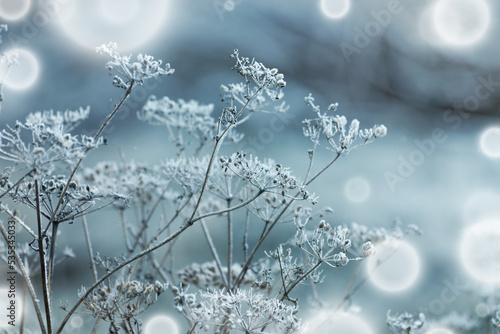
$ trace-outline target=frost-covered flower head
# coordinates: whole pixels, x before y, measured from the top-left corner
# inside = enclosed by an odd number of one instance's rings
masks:
[[[139,120],[146,122],[151,125],[162,125],[167,127],[170,138],[179,149],[183,150],[186,144],[182,134],[178,134],[180,129],[187,133],[200,145],[204,145],[210,142],[215,137],[217,129],[217,122],[211,115],[214,108],[214,104],[203,105],[194,100],[186,101],[181,99],[174,101],[167,97],[159,99],[152,95],[142,109],[137,114]],[[227,138],[234,142],[239,141],[243,136],[233,131],[229,131]]]
[[[115,71],[119,74],[114,77],[113,84],[117,87],[127,90],[132,82],[136,82],[141,83],[145,80],[152,78],[156,78],[160,76],[167,76],[174,73],[174,69],[171,68],[169,63],[162,67],[162,60],[155,60],[153,56],[140,54],[136,57],[136,61],[131,61],[131,55],[121,55],[117,50],[117,44],[112,42],[102,45],[96,48],[96,51],[101,54],[107,54],[113,59],[106,64],[106,65],[111,75],[111,72]]]
[[[296,306],[287,305],[277,299],[265,297],[264,295],[248,290],[239,289],[229,292],[222,290],[200,291],[200,302],[194,294],[188,294],[180,288],[172,289],[176,295],[176,304],[178,311],[183,312],[201,329],[207,331],[211,328],[218,328],[228,332],[232,330],[248,334],[269,333],[284,333],[291,334],[304,332],[304,326],[296,316],[298,310]]]
[[[314,103],[314,99],[310,93],[305,99],[306,104],[310,106],[317,117],[312,119],[305,119],[303,122],[303,132],[305,136],[315,143],[339,154],[347,154],[353,148],[353,144],[359,138],[361,141],[358,146],[366,143],[373,139],[385,136],[387,133],[387,128],[383,125],[375,125],[372,129],[359,130],[360,122],[356,119],[352,120],[349,126],[347,126],[347,120],[345,116],[334,115],[329,115],[326,113],[321,113],[320,107]],[[336,102],[328,107],[328,112],[336,112],[338,105]]]
[[[422,333],[422,329],[425,323],[425,318],[424,314],[420,313],[416,319],[412,314],[408,313],[399,314],[391,315],[389,310],[387,314],[387,324],[392,334],[418,334]]]
[[[0,159],[22,164],[30,170],[35,170],[42,173],[50,173],[55,168],[55,164],[59,162],[64,162],[72,164],[85,155],[89,150],[99,146],[105,141],[100,137],[96,142],[93,138],[84,135],[80,136],[72,135],[69,131],[75,127],[79,122],[88,116],[88,109],[80,109],[74,111],[56,112],[51,111],[37,112],[28,115],[25,123],[17,122],[14,128],[9,126],[0,132]],[[25,131],[28,132],[25,136]]]
[[[149,308],[167,288],[167,285],[157,281],[152,284],[144,283],[137,281],[129,281],[117,280],[114,286],[102,286],[92,291],[84,300],[82,304],[93,316],[99,319],[112,322],[129,321],[135,318]],[[82,287],[79,292],[79,297],[83,297],[87,291],[86,287]]]

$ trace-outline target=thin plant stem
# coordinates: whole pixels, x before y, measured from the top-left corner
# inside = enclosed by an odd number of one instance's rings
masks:
[[[52,226],[52,232],[50,246],[50,253],[48,265],[48,275],[47,273],[48,281],[48,291],[52,292],[51,285],[52,287],[54,265],[55,251],[55,247],[57,235],[58,228],[60,223],[55,221],[54,222]]]
[[[44,235],[48,229],[55,219],[55,217],[61,205],[69,187],[69,185],[73,178],[76,172],[86,155],[92,148],[87,148],[81,158],[77,162],[70,175],[60,196],[60,198],[55,208],[47,226],[44,232]],[[96,141],[114,116],[123,104],[130,94],[135,82],[134,80],[131,80],[130,84],[125,93],[119,102],[115,105],[113,109],[103,122],[101,126],[93,138],[94,142]]]
[[[0,198],[4,197],[7,194],[13,189],[14,189],[27,177],[31,175],[34,171],[34,169],[31,170],[20,178],[15,184],[10,187],[12,188],[10,188],[1,194],[0,193]]]
[[[46,334],[47,333],[42,314],[38,300],[37,296],[30,278],[24,266],[20,257],[15,249],[13,249],[13,253],[15,257],[18,268],[24,280],[25,284],[28,288],[35,310],[42,334]],[[7,245],[9,241],[7,232],[1,223],[0,226],[0,231]]]
[[[291,199],[274,220],[271,224],[263,233],[257,242],[245,264],[236,281],[234,286],[238,286],[242,281],[245,275],[249,268],[250,264],[258,249],[259,249],[263,242],[267,237],[270,232],[278,222],[291,205],[295,200],[295,199],[299,194],[298,192],[297,195],[291,198]],[[337,154],[333,160],[329,163],[321,170],[317,173],[309,180],[305,182],[306,186],[313,182],[316,178],[329,168],[332,164],[336,162],[341,155]]]
[[[26,283],[23,282],[23,286],[21,306],[21,320],[19,334],[23,334],[24,332],[24,327],[26,316],[25,311],[26,313],[26,303],[27,287]]]
[[[49,334],[53,333],[52,332],[51,313],[51,307],[50,296],[49,285],[47,281],[47,275],[45,259],[44,248],[44,235],[42,232],[42,225],[40,211],[41,213],[40,204],[40,197],[38,181],[38,177],[39,176],[35,175],[35,190],[37,215],[38,237],[38,249],[40,264],[40,271],[42,283],[42,288],[44,303],[46,314],[47,330]]]
[[[102,319],[98,318],[95,323],[91,334],[96,334],[99,328],[99,327],[101,320]]]
[[[225,136],[230,129],[231,129],[234,124],[231,123],[223,130],[221,134],[216,136],[216,141],[211,155],[209,161],[202,186],[200,192],[200,194],[194,208],[190,218],[188,222],[190,225],[194,223],[193,219],[196,214],[204,194],[213,163],[214,160]],[[239,112],[235,115],[234,119],[237,119],[243,112],[247,107],[251,100],[261,91],[263,87],[259,87],[254,94],[250,97],[248,99]]]
[[[240,208],[245,207],[256,199],[266,191],[262,189],[261,189],[251,198],[239,204],[229,208],[204,214],[197,217],[191,220],[192,224],[193,223],[201,219],[216,215],[219,215],[233,211],[234,211]]]
[[[227,264],[227,282],[229,288],[231,285],[231,272],[232,262],[233,240],[233,229],[231,217],[231,212],[230,210],[227,214],[227,247],[228,247],[227,252],[228,253],[227,258],[228,263]],[[227,199],[227,203],[228,209],[230,208],[231,200],[232,199]]]
[[[214,244],[208,229],[204,220],[200,221],[202,228],[202,229],[206,237],[211,252],[213,256],[215,261],[224,285],[225,286],[229,289],[229,285],[225,275],[224,274],[222,268],[221,262]]]
[[[90,263],[94,279],[94,281],[98,281],[98,277],[96,265],[94,259],[92,245],[90,238],[87,221],[86,220],[86,216],[82,214],[82,223],[84,231],[85,238],[88,251],[90,260]]]
[[[92,291],[114,274],[124,267],[163,246],[175,239],[193,224],[186,223],[180,227],[177,231],[173,233],[168,237],[156,245],[140,252],[123,262],[117,266],[112,270],[103,276],[88,289],[85,294],[83,294],[66,316],[63,320],[61,324],[56,333],[56,334],[60,334],[64,328],[69,319],[84,300],[89,296]]]
[[[247,254],[249,246],[248,243],[248,230],[250,219],[249,211],[247,208],[246,212],[246,216],[244,232],[243,239],[243,250],[244,260],[246,263],[248,255],[249,254]]]

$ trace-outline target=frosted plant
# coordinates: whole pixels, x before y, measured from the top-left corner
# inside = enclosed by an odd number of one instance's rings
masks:
[[[223,108],[214,114],[214,104],[202,104],[194,100],[150,97],[136,115],[145,124],[165,127],[169,142],[176,150],[167,150],[160,165],[151,165],[129,161],[102,161],[92,166],[81,166],[89,151],[105,143],[102,133],[128,97],[136,84],[173,74],[173,69],[148,55],[139,55],[134,59],[117,51],[116,43],[100,46],[97,51],[111,57],[106,66],[114,74],[113,85],[125,90],[93,137],[74,135],[75,128],[89,115],[89,107],[75,110],[34,112],[14,127],[8,127],[0,133],[0,158],[12,164],[0,174],[0,197],[30,209],[23,219],[5,203],[0,203],[0,210],[22,228],[32,242],[18,245],[15,252],[16,269],[23,277],[32,301],[41,334],[61,333],[75,313],[86,314],[95,319],[93,332],[97,332],[100,323],[107,322],[111,333],[141,333],[141,316],[167,289],[173,294],[174,306],[189,324],[189,332],[211,331],[215,333],[299,333],[305,331],[299,316],[298,290],[306,286],[315,289],[317,284],[328,281],[327,271],[334,272],[354,261],[359,262],[376,252],[376,242],[388,237],[404,237],[409,232],[397,226],[394,231],[358,226],[331,225],[324,216],[332,212],[329,208],[318,211],[300,204],[315,205],[319,200],[310,190],[311,183],[324,173],[336,160],[353,149],[386,135],[387,129],[382,125],[360,131],[358,120],[353,120],[348,128],[345,116],[332,116],[321,113],[310,95],[306,100],[316,114],[316,118],[304,121],[304,135],[312,141],[312,148],[303,156],[310,159],[303,179],[273,159],[247,155],[243,152],[219,153],[223,144],[233,144],[243,137],[236,129],[256,112],[269,113],[288,112],[288,107],[283,101],[284,75],[275,68],[233,52],[234,69],[242,78],[242,82],[221,85]],[[56,327],[52,295],[58,282],[54,267],[63,259],[71,259],[76,253],[66,246],[61,253],[59,236],[76,225],[83,228],[82,238],[87,248],[93,280],[82,287],[73,306],[63,304],[63,319]],[[95,220],[103,219],[94,212],[107,207],[118,212],[123,242],[119,258],[101,257],[92,242],[92,229],[101,224],[87,224],[87,216]],[[180,237],[188,230],[201,229],[212,259],[202,263],[190,260],[177,268],[176,244],[186,240]],[[314,158],[318,147],[324,147],[336,154],[328,162],[315,171]],[[0,246],[5,249],[9,244],[4,222],[0,220],[0,231],[4,239]],[[356,288],[349,289],[336,310],[352,298]],[[226,232],[222,237],[216,228],[221,222]],[[271,235],[279,239],[274,246],[268,246]],[[37,286],[31,280],[34,274]]]
[[[193,285],[199,288],[205,289],[212,288],[216,288],[220,289],[224,288],[224,277],[228,276],[227,267],[222,267],[222,276],[215,261],[211,261],[200,264],[194,263],[178,271],[177,273],[183,285],[188,286]],[[242,285],[249,286],[253,286],[258,280],[257,276],[254,269],[246,275]],[[231,270],[231,274],[234,281],[241,271],[241,265],[237,263],[233,263]]]
[[[370,129],[359,130],[359,121],[354,119],[347,128],[347,119],[343,116],[337,115],[333,116],[326,113],[321,113],[320,107],[314,104],[314,99],[311,94],[305,98],[306,104],[310,106],[317,117],[317,118],[303,120],[303,133],[308,138],[316,145],[321,146],[338,154],[346,154],[352,149],[355,142],[359,138],[361,142],[358,146],[362,145],[376,138],[383,137],[387,134],[387,128],[383,125],[377,125]],[[335,103],[328,106],[328,112],[335,112],[339,105]]]
[[[136,60],[137,61],[131,61],[131,55],[122,55],[117,50],[118,48],[116,43],[110,42],[110,43],[102,45],[95,50],[99,53],[109,55],[112,59],[106,65],[107,68],[111,73],[115,72],[119,74],[114,76],[113,85],[116,87],[126,90],[130,89],[134,83],[142,83],[148,79],[156,78],[160,76],[167,76],[174,73],[174,69],[172,69],[168,63],[162,67],[162,60],[155,60],[153,56],[138,54]]]
[[[93,208],[97,200],[103,200],[110,199],[101,205],[105,206],[112,202],[118,200],[122,200],[126,197],[117,193],[99,192],[92,191],[88,185],[80,185],[74,181],[69,182],[69,189],[63,195],[63,191],[67,181],[63,175],[55,176],[46,175],[39,179],[40,188],[39,192],[42,216],[49,218],[54,215],[54,220],[58,223],[67,221],[71,222],[91,210],[99,210],[99,208]],[[36,210],[36,194],[34,181],[25,181],[15,188],[9,193],[11,198],[24,204],[28,207],[32,208]],[[57,212],[53,211],[53,203],[57,203],[58,199],[62,199],[61,209]]]
[[[21,168],[42,173],[51,173],[58,163],[65,162],[73,166],[90,150],[99,146],[105,141],[101,138],[97,139],[83,135],[79,136],[73,135],[69,132],[82,120],[88,116],[88,109],[80,109],[73,111],[57,112],[49,111],[30,114],[24,123],[19,122],[13,127],[8,126],[0,132],[0,159],[19,164]],[[29,138],[30,144],[24,143]]]
[[[149,284],[136,281],[129,281],[117,280],[112,286],[104,285],[92,291],[90,295],[85,295],[87,289],[83,286],[79,292],[79,296],[85,296],[82,305],[95,317],[110,323],[110,332],[118,333],[122,326],[127,333],[131,331],[137,333],[141,332],[141,323],[137,317],[148,309],[166,289],[168,285],[157,282],[153,284]]]
[[[178,292],[176,297],[178,301],[184,299],[185,302],[177,304],[178,308],[187,314],[191,321],[192,325],[191,333],[197,327],[201,330],[207,331],[211,328],[214,333],[221,333],[233,330],[244,333],[255,334],[264,332],[273,333],[302,333],[305,329],[300,320],[296,317],[297,309],[295,306],[286,305],[280,301],[272,298],[268,298],[258,293],[252,291],[238,290],[235,292],[226,292],[223,290],[213,290],[211,291],[200,291],[200,300],[198,303],[195,295],[191,294],[187,296]]]
[[[389,328],[393,334],[416,334],[423,333],[423,329],[425,322],[425,316],[421,313],[416,317],[409,313],[405,313],[401,314],[391,315],[389,310],[387,314],[387,323]]]
[[[217,129],[217,121],[212,116],[214,104],[202,105],[193,100],[187,101],[180,99],[177,102],[165,97],[158,99],[154,96],[151,96],[137,116],[140,120],[152,125],[161,125],[166,127],[171,141],[175,146],[179,155],[183,155],[189,139],[184,137],[186,133],[194,140],[197,150],[194,155],[196,156],[200,150],[214,139]],[[233,131],[229,131],[226,138],[233,142],[238,142],[243,136]]]

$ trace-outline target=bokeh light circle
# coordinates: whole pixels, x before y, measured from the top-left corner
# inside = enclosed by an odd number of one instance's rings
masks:
[[[371,192],[370,185],[366,179],[358,177],[352,178],[346,182],[345,189],[345,193],[347,198],[352,202],[358,203],[366,201],[369,197]]]
[[[144,327],[144,334],[162,334],[166,333],[173,334],[179,334],[180,332],[179,326],[175,320],[169,316],[165,315],[158,315],[149,319],[146,323]]]
[[[33,85],[37,80],[39,73],[39,64],[37,59],[33,53],[25,49],[14,49],[6,52],[16,52],[18,55],[19,64],[11,66],[10,71],[6,63],[0,63],[0,77],[5,78],[5,86],[6,86],[12,89],[20,90],[25,89]]]
[[[440,327],[438,328],[433,328],[429,330],[426,331],[425,334],[455,334],[454,332],[446,328]]]
[[[462,46],[473,44],[481,39],[487,32],[490,22],[490,11],[484,0],[440,0],[435,6],[433,10],[433,24],[437,34],[446,42],[453,45]]]
[[[490,220],[477,223],[466,228],[463,231],[460,244],[460,256],[463,266],[470,275],[479,281],[487,283],[500,283],[500,220]]]
[[[500,127],[492,127],[487,129],[481,134],[480,139],[480,146],[482,153],[491,158],[496,158],[500,157]]]
[[[76,43],[93,50],[98,46],[112,41],[117,43],[119,51],[132,50],[150,41],[159,31],[167,19],[169,1],[161,0],[89,0],[83,1],[67,0],[66,4],[59,9],[58,20],[63,32],[71,38]]]
[[[466,224],[471,224],[480,221],[496,219],[500,219],[500,194],[495,192],[491,191],[484,190],[476,193],[473,193],[466,201],[463,208],[463,217]]]
[[[28,12],[31,6],[31,0],[0,0],[0,17],[3,19],[13,21],[18,20],[25,16]]]
[[[475,310],[476,314],[480,317],[483,318],[488,316],[490,312],[488,305],[484,303],[480,303],[476,306]]]
[[[230,0],[226,0],[228,1],[225,1],[224,5],[224,9],[225,11],[229,11],[229,12],[234,10],[235,9],[235,5],[234,1]]]
[[[321,0],[321,9],[325,15],[331,18],[336,19],[340,18],[346,15],[348,12],[350,8],[350,0]]]
[[[309,330],[305,333],[324,334],[332,334],[332,328],[335,328],[334,334],[375,334],[368,323],[360,317],[355,314],[344,312],[330,313],[332,312],[324,311],[316,315],[308,321],[309,323]]]
[[[139,11],[140,4],[140,0],[127,0],[125,5],[123,5],[124,0],[99,0],[99,14],[106,20],[112,23],[119,23],[128,21],[132,20]]]
[[[417,280],[420,274],[421,263],[419,255],[413,246],[402,240],[389,239],[380,244],[376,245],[377,251],[375,255],[367,258],[367,270],[370,275],[371,282],[379,289],[389,292],[399,292],[410,288]]]
[[[71,327],[72,327],[75,329],[81,328],[83,326],[84,322],[82,317],[78,315],[75,315],[71,317],[70,322]]]

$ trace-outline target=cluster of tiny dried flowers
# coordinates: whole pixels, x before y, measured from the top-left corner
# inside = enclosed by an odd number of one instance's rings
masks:
[[[217,266],[215,260],[203,263],[193,263],[190,265],[185,267],[177,272],[177,274],[183,285],[188,286],[193,285],[199,288],[204,289],[214,288],[221,289],[225,287],[223,278]],[[242,281],[242,285],[253,286],[258,279],[254,271],[249,270]],[[241,264],[237,263],[233,263],[231,266],[231,271],[232,281],[236,281],[242,270]],[[224,277],[227,277],[227,267],[221,267]]]
[[[286,85],[283,74],[278,72],[277,68],[268,68],[260,62],[246,57],[240,57],[238,50],[235,50],[231,56],[236,62],[233,69],[245,78],[245,82],[225,85],[221,85],[222,101],[228,103],[228,106],[224,108],[220,121],[221,124],[240,124],[248,119],[252,112],[276,113],[288,111],[288,107],[284,102],[276,103],[284,97],[282,90]],[[243,107],[249,111],[248,115],[242,119],[238,119],[239,113],[237,105]]]
[[[138,119],[152,125],[159,125],[166,126],[171,140],[176,146],[178,151],[182,152],[188,144],[182,135],[182,131],[188,134],[201,146],[208,144],[215,138],[217,129],[217,121],[211,116],[215,105],[211,104],[203,105],[194,100],[186,101],[181,99],[174,101],[167,97],[159,99],[152,95],[142,109],[137,113]],[[243,136],[233,131],[229,131],[226,137],[233,142],[238,142]]]
[[[416,317],[409,313],[405,313],[401,314],[391,315],[389,310],[387,314],[386,322],[392,334],[421,334],[425,323],[425,317],[423,313],[421,313]]]
[[[84,300],[82,304],[94,317],[107,321],[114,322],[120,320],[127,320],[135,319],[152,305],[163,292],[167,289],[167,285],[157,281],[153,284],[144,283],[137,281],[126,281],[118,280],[113,287],[103,286],[93,290]],[[87,289],[83,286],[77,295],[81,298],[86,294]]]
[[[282,196],[284,198],[304,199],[315,203],[316,199],[314,195],[308,192],[301,182],[291,173],[289,168],[284,167],[271,159],[267,159],[262,161],[255,157],[251,156],[247,157],[246,153],[238,152],[228,157],[219,157],[220,166],[225,172],[230,171],[247,183],[251,184],[254,188],[260,191]],[[295,191],[293,195],[288,194],[291,190]]]
[[[77,179],[89,185],[94,191],[120,194],[127,197],[130,201],[140,205],[145,205],[154,203],[161,198],[167,197],[166,189],[169,181],[165,176],[160,167],[156,166],[150,167],[142,163],[132,161],[119,164],[112,161],[101,161],[93,167],[87,167],[81,173],[77,175]]]
[[[100,146],[105,141],[101,138],[96,141],[92,138],[84,135],[80,136],[72,135],[69,131],[71,130],[84,119],[88,117],[88,108],[85,109],[81,108],[76,110],[68,110],[64,112],[56,112],[50,111],[40,112],[36,112],[29,115],[24,123],[19,122],[13,127],[8,126],[0,132],[0,159],[20,164],[30,170],[34,170],[42,174],[51,174],[57,162],[65,162],[73,165],[77,160],[82,158],[89,150]],[[27,130],[28,134],[24,135],[23,130]]]
[[[119,74],[114,76],[113,84],[114,86],[125,90],[129,89],[130,85],[135,82],[141,83],[145,80],[152,78],[157,78],[160,76],[167,76],[174,73],[174,69],[172,69],[168,63],[162,67],[162,60],[155,60],[153,56],[138,54],[135,61],[131,61],[131,55],[123,55],[118,52],[116,43],[110,42],[111,43],[100,45],[102,46],[96,48],[96,51],[101,54],[107,54],[113,59],[107,62],[106,66],[110,73],[115,72]]]
[[[360,122],[356,119],[352,120],[348,128],[347,125],[347,119],[343,116],[337,115],[333,116],[326,113],[321,113],[320,107],[314,104],[314,99],[310,93],[305,99],[306,104],[310,106],[317,117],[312,119],[306,119],[302,122],[304,136],[308,138],[314,143],[339,154],[347,154],[352,148],[357,139],[361,139],[361,143],[357,146],[362,145],[376,138],[384,137],[387,133],[387,128],[383,125],[375,125],[374,128],[361,130],[359,128]],[[338,104],[334,103],[328,107],[328,111],[333,112],[337,110]],[[324,137],[325,143],[320,139]]]
[[[233,330],[250,334],[255,334],[264,332],[293,334],[294,333],[303,333],[304,327],[300,319],[296,317],[298,310],[296,306],[287,305],[276,299],[267,297],[251,290],[240,289],[229,292],[221,290],[200,291],[200,299],[199,303],[195,294],[187,294],[177,287],[174,291],[176,295],[176,305],[179,311],[185,314],[201,329],[207,331],[212,328],[215,333],[224,333]]]
[[[58,222],[72,221],[76,218],[81,216],[90,210],[96,204],[96,200],[101,200],[108,199],[111,201],[123,200],[126,198],[118,193],[102,192],[98,192],[92,191],[88,185],[80,185],[74,181],[70,181],[68,188],[63,197],[60,208],[53,219]],[[53,210],[54,206],[59,201],[68,180],[63,176],[42,175],[39,179],[39,196],[42,216],[50,217],[54,214]],[[10,197],[25,204],[29,207],[36,209],[36,198],[35,185],[33,181],[27,181],[20,184],[18,188],[12,189],[9,193]]]

